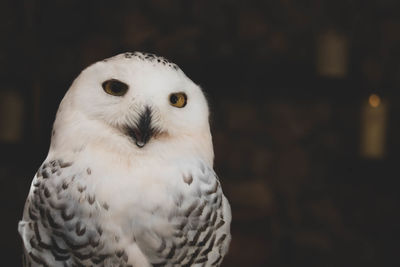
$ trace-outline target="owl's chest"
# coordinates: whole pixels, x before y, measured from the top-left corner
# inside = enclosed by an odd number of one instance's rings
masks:
[[[148,257],[152,263],[158,263],[163,258],[167,257],[172,262],[178,261],[187,262],[195,260],[195,253],[200,247],[203,252],[204,256],[218,236],[212,233],[224,224],[223,215],[221,209],[223,198],[219,183],[211,169],[200,163],[186,166],[187,168],[168,165],[149,168],[140,167],[124,169],[104,166],[80,166],[76,164],[65,167],[47,168],[41,171],[40,184],[34,194],[33,199],[39,209],[43,200],[50,209],[49,217],[56,223],[55,227],[65,226],[66,233],[70,233],[71,229],[75,229],[73,239],[92,246],[91,241],[95,240],[92,235],[108,244],[112,241],[116,245],[124,247],[137,244],[142,252]],[[85,227],[86,236],[80,237],[82,223]],[[62,209],[58,210],[58,204],[62,205]]]
[[[208,167],[203,163],[199,161],[188,161],[161,161],[154,163],[138,163],[124,168],[112,166],[99,166],[99,168],[92,168],[90,177],[86,179],[88,191],[92,186],[93,192],[100,204],[109,207],[109,213],[112,214],[113,220],[119,223],[119,219],[128,221],[132,223],[133,227],[141,224],[150,225],[152,222],[161,224],[160,220],[153,220],[158,217],[170,220],[183,209],[190,208],[185,206],[193,202],[200,202],[206,206],[214,202],[219,184],[212,169]]]
[[[97,199],[104,202],[117,213],[125,214],[123,216],[135,216],[136,218],[148,213],[153,214],[157,211],[164,213],[173,213],[177,203],[179,204],[184,199],[188,199],[201,196],[216,182],[216,178],[211,174],[209,169],[207,175],[205,165],[200,162],[190,162],[186,164],[180,162],[160,161],[153,163],[138,163],[123,167],[110,165],[108,166],[98,166],[98,168],[92,168],[90,177],[84,178],[89,188],[92,187]]]
[[[109,200],[110,211],[114,218],[112,223],[123,226],[124,235],[132,237],[152,264],[170,263],[179,265],[193,263],[197,260],[205,260],[211,252],[214,244],[223,234],[217,234],[218,229],[225,224],[224,217],[222,210],[223,196],[220,185],[212,169],[199,163],[188,168],[176,168],[169,166],[157,168],[143,172],[133,172],[127,177],[123,186],[112,194],[118,197]],[[111,185],[103,188],[110,190]],[[215,253],[210,258],[218,257]],[[98,193],[102,195],[106,193]]]

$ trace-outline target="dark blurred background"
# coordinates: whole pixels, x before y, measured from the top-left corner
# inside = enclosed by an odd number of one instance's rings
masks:
[[[175,1],[166,0],[154,1],[2,1],[0,6],[0,202],[2,207],[0,249],[3,266],[20,266],[21,242],[17,232],[17,226],[33,175],[47,154],[52,125],[58,105],[72,81],[83,68],[94,62],[125,51],[146,51],[164,56],[177,63],[193,80],[204,88],[211,105],[216,158],[215,165],[233,209],[232,244],[223,266],[400,266],[398,232],[400,221],[398,187],[398,168],[400,100],[400,2],[396,0],[302,0],[240,1],[215,0]]]

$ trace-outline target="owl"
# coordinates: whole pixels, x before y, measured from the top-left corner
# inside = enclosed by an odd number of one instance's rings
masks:
[[[48,155],[34,176],[18,228],[23,242],[24,266],[219,266],[228,250],[230,239],[231,208],[222,191],[221,184],[213,168],[213,146],[209,123],[209,111],[207,101],[200,87],[193,83],[176,64],[153,54],[136,52],[121,54],[96,63],[85,69],[74,81],[61,102],[54,123]]]

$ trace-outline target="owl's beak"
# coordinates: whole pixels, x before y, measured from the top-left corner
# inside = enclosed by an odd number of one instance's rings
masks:
[[[134,127],[128,127],[127,130],[127,134],[134,140],[136,145],[140,148],[144,147],[154,134],[155,132],[151,124],[152,118],[152,112],[150,107],[146,107],[144,111],[139,115],[139,119]]]

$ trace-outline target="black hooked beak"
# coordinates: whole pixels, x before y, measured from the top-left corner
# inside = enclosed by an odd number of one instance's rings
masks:
[[[135,127],[128,127],[127,129],[127,133],[135,142],[138,147],[141,148],[147,143],[154,134],[155,132],[151,125],[152,117],[152,112],[150,108],[151,107],[146,107],[144,111],[140,114],[139,119]]]

